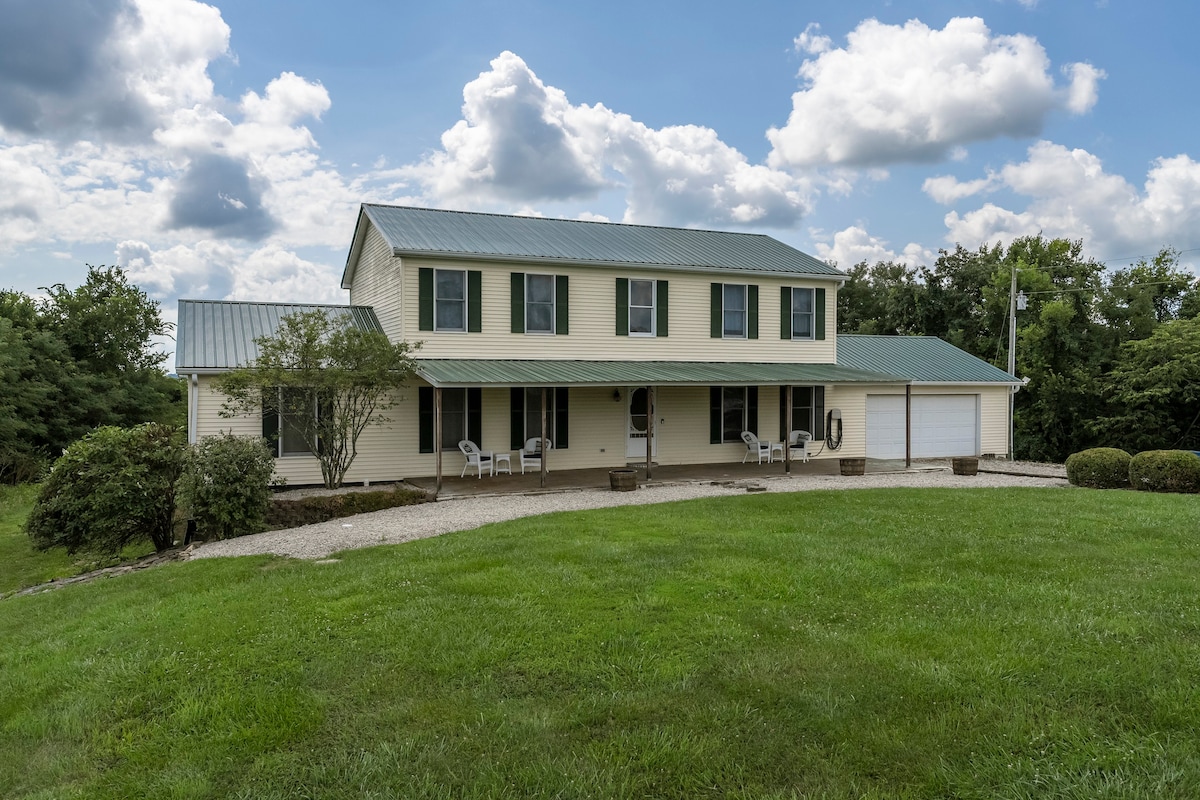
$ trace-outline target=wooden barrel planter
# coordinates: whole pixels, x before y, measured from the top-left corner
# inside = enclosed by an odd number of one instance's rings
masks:
[[[839,460],[840,468],[840,474],[843,476],[860,476],[865,475],[866,458],[843,458]]]
[[[956,457],[952,459],[952,470],[954,475],[975,476],[978,472],[978,457]]]
[[[633,469],[615,469],[609,471],[611,491],[634,491],[637,487],[637,471]]]

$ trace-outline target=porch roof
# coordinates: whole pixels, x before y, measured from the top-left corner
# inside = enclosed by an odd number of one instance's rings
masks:
[[[540,360],[426,359],[417,359],[417,374],[435,387],[515,386],[556,386],[785,385],[851,383],[907,383],[907,379],[888,374],[840,366],[836,364],[713,362]]]

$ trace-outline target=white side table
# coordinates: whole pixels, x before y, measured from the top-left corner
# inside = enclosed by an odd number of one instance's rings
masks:
[[[494,474],[506,473],[512,475],[511,460],[511,453],[494,453],[493,458]]]

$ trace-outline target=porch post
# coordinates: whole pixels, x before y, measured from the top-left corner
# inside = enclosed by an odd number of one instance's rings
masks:
[[[434,449],[435,453],[436,469],[435,497],[440,495],[442,488],[443,469],[442,452],[442,391],[441,387],[435,387]]]
[[[647,432],[646,455],[646,481],[652,480],[652,466],[654,447],[655,427],[654,423],[655,413],[655,390],[653,386],[647,386]]]
[[[911,460],[912,462],[911,452],[911,383],[906,384],[905,406],[906,412],[906,468],[911,468]]]
[[[547,434],[547,391],[546,387],[542,387],[541,392],[541,442],[540,473],[540,487],[545,489],[546,483],[548,454],[550,447],[550,443]]]
[[[785,474],[790,475],[791,469],[790,437],[792,421],[793,397],[793,385],[787,384],[785,394],[785,415],[784,438],[783,446],[784,450]]]

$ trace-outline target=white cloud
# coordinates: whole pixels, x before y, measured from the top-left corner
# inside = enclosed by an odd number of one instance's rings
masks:
[[[820,27],[819,23],[809,23],[803,32],[794,39],[794,46],[797,51],[815,55],[827,52],[833,48],[832,38],[819,34]]]
[[[1200,163],[1185,155],[1155,159],[1140,190],[1121,176],[1105,172],[1100,158],[1082,149],[1071,149],[1043,140],[1030,147],[1025,161],[1005,166],[994,178],[1003,187],[1031,199],[1025,210],[1015,211],[990,203],[962,215],[953,211],[945,216],[949,241],[967,244],[1004,240],[1041,231],[1049,236],[1081,237],[1090,250],[1104,255],[1116,252],[1152,252],[1165,245],[1187,248],[1200,245]]]
[[[831,243],[827,241],[819,241],[814,244],[818,257],[845,270],[861,262],[872,264],[882,261],[917,266],[932,263],[936,254],[916,243],[909,243],[899,252],[890,248],[886,240],[871,235],[859,224],[834,233]]]
[[[936,202],[943,204],[952,204],[960,200],[993,189],[996,183],[996,176],[989,174],[988,177],[962,182],[953,176],[936,176],[928,178],[923,182],[922,190]]]
[[[602,105],[572,105],[561,90],[543,83],[518,56],[506,51],[490,63],[492,68],[464,87],[463,119],[442,135],[442,149],[430,154],[421,163],[397,170],[394,174],[420,182],[430,201],[462,207],[490,207],[544,201],[594,197],[606,189],[625,188],[627,201],[624,221],[657,224],[696,225],[791,225],[810,208],[811,182],[765,166],[750,164],[742,153],[722,142],[713,129],[688,125],[654,129]]]
[[[785,126],[767,131],[773,148],[769,161],[772,166],[792,168],[839,164],[857,166],[942,160],[963,144],[1005,136],[1022,137],[1039,134],[1048,114],[1059,109],[1081,114],[1096,102],[1096,83],[1105,73],[1087,64],[1071,64],[1064,68],[1070,80],[1066,87],[1057,86],[1049,72],[1049,59],[1039,41],[1027,35],[994,35],[980,18],[953,18],[939,31],[913,19],[903,25],[890,25],[868,18],[848,35],[846,48],[835,49],[814,38],[811,25],[796,43],[815,56],[801,65],[803,88],[792,96],[793,108]]]

